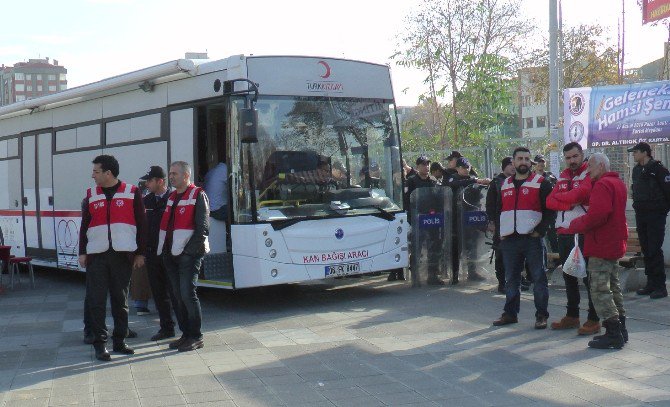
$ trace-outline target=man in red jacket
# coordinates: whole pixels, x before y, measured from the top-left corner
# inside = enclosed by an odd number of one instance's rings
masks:
[[[628,231],[625,213],[627,196],[626,188],[616,172],[611,172],[608,156],[597,152],[589,158],[588,168],[592,183],[588,210],[586,214],[572,221],[566,231],[570,233],[581,233],[585,234],[584,255],[589,258],[588,269],[590,276],[590,290],[594,306],[606,329],[606,334],[594,337],[588,344],[589,347],[604,349],[621,349],[628,337],[625,325],[625,310],[623,306],[623,297],[619,281],[617,260],[625,254]]]
[[[578,143],[574,142],[565,145],[563,149],[564,158],[568,167],[560,175],[546,203],[548,208],[557,211],[556,224],[560,263],[564,264],[574,246],[574,235],[566,233],[565,229],[570,223],[574,219],[585,214],[588,207],[591,185],[582,148]],[[578,335],[593,335],[600,332],[601,326],[590,296],[588,276],[583,279],[588,295],[588,309],[587,320],[580,328],[580,301],[579,278],[563,273],[563,278],[565,282],[567,301],[566,315],[560,320],[551,323],[551,328],[557,330],[578,328]],[[579,249],[584,250],[584,235],[578,235]]]

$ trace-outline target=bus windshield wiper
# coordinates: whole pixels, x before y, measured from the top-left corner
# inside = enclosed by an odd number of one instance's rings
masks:
[[[350,208],[355,210],[359,209],[362,209],[371,208],[375,209],[379,212],[371,215],[376,216],[389,221],[396,219],[394,213],[388,211],[377,205],[373,204],[368,204],[370,205],[366,205],[354,207]]]

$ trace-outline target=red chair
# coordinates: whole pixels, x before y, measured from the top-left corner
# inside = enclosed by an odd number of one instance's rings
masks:
[[[14,274],[16,273],[19,284],[20,282],[20,269],[19,265],[24,264],[28,268],[29,275],[31,282],[31,288],[34,288],[34,272],[32,262],[32,257],[18,257],[10,256],[9,261],[10,283],[10,288],[13,289],[14,287]]]

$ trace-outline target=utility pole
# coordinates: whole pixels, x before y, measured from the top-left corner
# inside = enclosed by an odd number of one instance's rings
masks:
[[[559,66],[558,61],[558,13],[557,0],[549,0],[549,86],[549,126],[552,144],[556,146],[550,154],[550,165],[551,171],[557,174],[559,173],[558,152],[558,146],[562,144],[560,139],[558,130],[559,114],[558,110],[559,106],[558,71]]]

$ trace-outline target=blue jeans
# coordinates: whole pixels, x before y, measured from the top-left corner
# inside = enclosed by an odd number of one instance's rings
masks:
[[[202,339],[201,327],[202,321],[202,313],[200,303],[197,294],[197,285],[198,275],[202,264],[203,256],[194,256],[183,254],[176,256],[169,254],[163,254],[163,260],[168,278],[169,278],[172,290],[176,298],[177,307],[175,310],[179,326],[185,338],[200,340]]]
[[[548,317],[548,285],[544,263],[544,245],[541,237],[521,236],[510,236],[502,240],[500,246],[502,252],[505,272],[506,288],[506,301],[503,312],[511,316],[517,316],[520,310],[520,288],[521,276],[525,260],[533,283],[533,291],[536,310],[536,316],[543,316]]]

